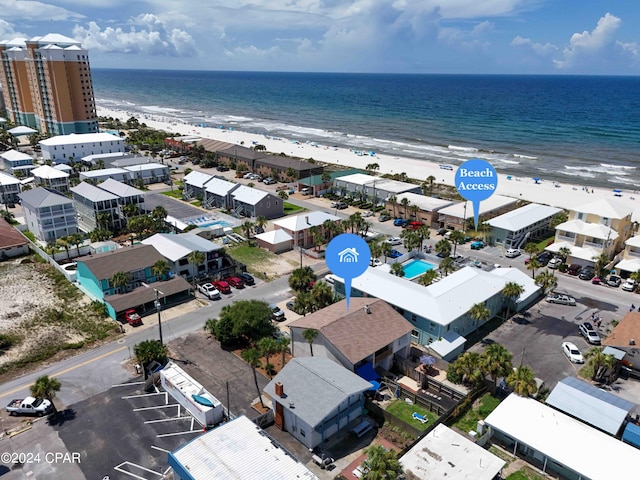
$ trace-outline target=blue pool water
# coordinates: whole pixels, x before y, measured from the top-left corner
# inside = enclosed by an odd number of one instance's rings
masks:
[[[434,269],[436,267],[435,265],[423,260],[412,260],[402,266],[404,273],[405,278],[412,279],[421,275],[427,271]]]
[[[228,227],[232,226],[232,224],[226,221],[222,220],[217,220],[215,221],[210,221],[201,223],[197,223],[191,222],[192,224],[196,225],[201,228],[204,228],[213,226]]]

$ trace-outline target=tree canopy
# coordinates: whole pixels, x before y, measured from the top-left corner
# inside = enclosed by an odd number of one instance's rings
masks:
[[[214,331],[217,340],[224,345],[228,345],[242,343],[252,343],[264,337],[272,335],[275,329],[270,320],[271,316],[271,309],[268,303],[258,300],[242,300],[223,307],[218,320],[215,324]]]

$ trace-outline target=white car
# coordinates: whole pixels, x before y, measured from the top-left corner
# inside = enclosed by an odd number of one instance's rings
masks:
[[[371,266],[375,267],[379,267],[379,266],[383,265],[383,262],[378,259],[371,259],[371,263],[370,261]]]
[[[211,283],[207,283],[199,285],[198,284],[198,289],[202,294],[206,296],[210,299],[218,299],[222,296],[221,295],[218,289],[216,289],[214,285]]]
[[[565,355],[572,363],[580,364],[584,363],[584,358],[579,350],[576,345],[570,342],[562,342],[562,350]]]
[[[553,269],[557,269],[562,263],[562,259],[560,258],[554,257],[556,258],[552,258],[547,265],[548,268]]]
[[[518,249],[507,249],[505,252],[505,257],[510,258],[515,258],[522,254],[521,253]]]
[[[393,246],[400,245],[404,244],[403,243],[402,239],[398,237],[390,237],[385,241],[389,244]]]
[[[547,296],[546,301],[550,303],[554,303],[563,305],[576,306],[576,301],[574,298],[567,295],[551,293]]]
[[[636,281],[629,278],[623,283],[621,288],[626,291],[632,292],[636,289],[637,285]]]
[[[374,215],[374,213],[373,212],[369,210],[370,211],[366,211],[361,214],[362,217],[370,217]]]

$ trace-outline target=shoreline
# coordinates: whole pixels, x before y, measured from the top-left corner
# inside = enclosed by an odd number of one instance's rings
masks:
[[[424,181],[431,175],[435,178],[434,182],[454,186],[456,165],[451,165],[451,170],[441,168],[438,164],[429,160],[422,160],[385,154],[365,155],[363,151],[360,156],[350,149],[323,145],[316,143],[303,143],[282,138],[236,130],[203,127],[174,121],[161,115],[146,114],[102,107],[97,107],[98,116],[113,117],[125,122],[128,118],[134,117],[149,127],[181,135],[191,135],[250,147],[254,142],[265,146],[267,151],[274,154],[284,153],[289,156],[305,159],[312,158],[317,161],[338,166],[365,169],[368,164],[377,163],[380,167],[376,175],[405,173],[408,177]],[[497,194],[541,204],[567,209],[593,201],[601,197],[608,198],[633,206],[640,194],[628,189],[619,189],[621,193],[615,193],[613,189],[563,183],[541,178],[538,184],[531,178],[525,178],[504,173],[498,173]],[[640,213],[633,213],[634,221],[640,220]]]

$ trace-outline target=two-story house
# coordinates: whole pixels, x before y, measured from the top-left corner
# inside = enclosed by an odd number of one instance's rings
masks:
[[[130,180],[137,183],[139,181],[145,185],[155,183],[159,183],[168,182],[170,179],[170,169],[168,165],[156,163],[146,163],[142,164],[133,165],[122,167],[130,173]]]
[[[119,230],[123,225],[124,219],[120,217],[119,196],[85,182],[82,182],[70,189],[75,203],[78,214],[78,227],[83,231],[88,233],[96,229],[104,229],[112,231]]]
[[[604,254],[610,259],[624,248],[625,242],[632,234],[632,218],[633,209],[627,205],[616,200],[601,197],[587,203],[583,203],[569,210],[568,220],[556,226],[555,242],[546,249],[555,252],[566,246],[570,251],[568,262],[584,265],[593,265],[597,256]]]
[[[184,185],[183,196],[186,199],[197,199],[204,200],[205,192],[205,184],[215,177],[214,176],[198,171],[192,171],[183,178],[183,187]]]
[[[21,181],[17,178],[11,175],[1,172],[0,173],[0,203],[7,205],[10,204],[15,204],[18,200],[19,195],[21,191]]]
[[[620,273],[622,277],[627,278],[633,273],[640,270],[640,236],[635,235],[625,241],[625,248],[622,255],[622,259],[615,265],[615,269]]]
[[[30,232],[41,241],[49,243],[55,242],[58,238],[78,233],[78,223],[74,200],[56,191],[39,187],[21,192],[20,198],[27,227]]]
[[[293,240],[292,247],[306,248],[310,248],[314,246],[313,232],[312,228],[318,228],[322,229],[323,224],[328,221],[334,223],[341,223],[341,218],[325,212],[319,211],[311,211],[301,214],[287,217],[273,222],[275,231],[281,229],[289,235]]]
[[[489,243],[501,245],[506,249],[518,249],[522,248],[530,241],[537,241],[549,237],[553,232],[551,222],[554,216],[562,211],[562,209],[545,205],[532,203],[493,218],[486,222],[491,228],[488,237]]]
[[[204,186],[204,196],[202,204],[204,208],[218,208],[227,209],[232,207],[232,192],[241,186],[240,184],[231,182],[218,178],[212,177]]]
[[[32,170],[30,174],[34,179],[34,183],[38,186],[58,191],[63,194],[69,192],[69,174],[59,169],[46,165],[44,165]]]
[[[112,179],[108,179],[97,186],[99,188],[117,196],[118,198],[118,216],[123,219],[133,216],[141,214],[145,211],[144,196],[144,192],[131,186]],[[127,211],[127,205],[133,205],[137,207],[137,212],[132,215]]]
[[[87,155],[121,152],[125,151],[125,143],[124,139],[112,134],[103,133],[96,133],[59,135],[39,141],[43,158],[58,163],[68,163],[72,160],[79,161]]]
[[[1,153],[0,154],[0,158],[2,161],[5,172],[12,175],[16,175],[21,177],[29,175],[29,172],[37,166],[33,164],[33,158],[27,154],[14,149]]]
[[[231,192],[232,202],[232,209],[236,215],[253,218],[263,216],[268,219],[278,218],[284,215],[284,201],[278,197],[268,192],[242,185]]]

